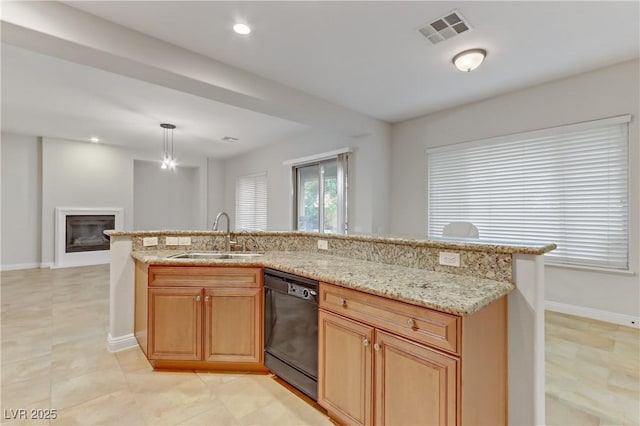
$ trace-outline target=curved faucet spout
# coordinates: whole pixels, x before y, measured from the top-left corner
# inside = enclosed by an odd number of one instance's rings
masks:
[[[225,212],[219,212],[216,217],[213,224],[212,229],[214,231],[218,231],[219,220],[223,215],[226,219],[226,225],[225,248],[225,252],[230,252],[230,247],[232,243],[231,241],[230,226],[230,220],[229,215]],[[235,244],[235,240],[233,243]]]
[[[216,217],[212,226],[212,230],[217,231],[218,231],[218,227],[219,221],[222,216],[226,217],[226,221],[227,227],[226,232],[229,233],[230,231],[230,220],[228,214],[225,212],[219,212]]]

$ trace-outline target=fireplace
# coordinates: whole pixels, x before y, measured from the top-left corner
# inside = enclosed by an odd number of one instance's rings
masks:
[[[110,238],[104,234],[104,230],[123,230],[123,209],[115,207],[103,208],[78,208],[56,207],[55,212],[56,217],[55,224],[55,247],[53,268],[105,264],[110,262]]]
[[[109,237],[102,233],[106,230],[110,230],[115,228],[115,215],[67,215],[66,220],[65,253],[92,251],[109,250],[110,245]]]

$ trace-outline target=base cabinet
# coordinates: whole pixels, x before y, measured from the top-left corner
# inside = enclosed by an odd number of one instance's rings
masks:
[[[262,293],[261,289],[249,289],[205,289],[205,352],[204,357],[205,361],[224,362],[241,362],[262,363],[261,326],[261,311]]]
[[[458,360],[425,346],[391,334],[376,330],[374,348],[375,366],[374,373],[375,381],[374,388],[375,424],[382,425],[457,425],[457,394]]]
[[[364,293],[325,283],[320,283],[318,403],[339,423],[350,425],[382,425],[399,426],[432,425],[449,426],[485,424],[494,426],[507,424],[507,357],[506,298],[499,299],[471,316],[461,317]]]
[[[141,347],[155,368],[206,368],[240,370],[263,370],[262,329],[262,272],[260,268],[212,267],[170,267],[136,264],[136,292],[135,333]]]
[[[372,353],[371,349],[374,331],[372,327],[320,310],[319,315],[319,327],[318,400],[319,404],[329,411],[334,418],[342,423],[358,425],[370,425],[372,421]]]
[[[201,298],[202,290],[198,288],[151,288],[149,292],[148,352],[147,357],[151,360],[172,360],[195,361],[201,359],[202,349],[202,305]]]

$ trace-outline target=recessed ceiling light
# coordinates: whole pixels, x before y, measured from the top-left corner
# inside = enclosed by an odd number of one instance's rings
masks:
[[[238,23],[233,26],[233,30],[237,33],[242,35],[246,35],[251,33],[251,28],[247,25],[243,23]]]
[[[97,143],[101,140],[97,137],[90,137],[89,141],[93,143]]]
[[[477,68],[483,62],[485,57],[487,53],[485,49],[471,49],[459,53],[453,57],[453,62],[457,69],[464,72],[469,72]]]

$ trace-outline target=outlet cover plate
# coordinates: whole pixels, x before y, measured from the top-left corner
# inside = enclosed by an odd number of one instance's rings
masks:
[[[171,237],[167,236],[165,240],[165,245],[169,246],[172,245],[179,245],[179,237]]]
[[[156,237],[143,237],[143,246],[147,247],[150,246],[157,246],[158,244],[158,238]]]
[[[439,264],[447,266],[460,267],[460,255],[459,253],[449,252],[440,252],[439,255]]]
[[[317,242],[317,246],[319,250],[328,250],[328,241],[326,240],[318,240]]]

